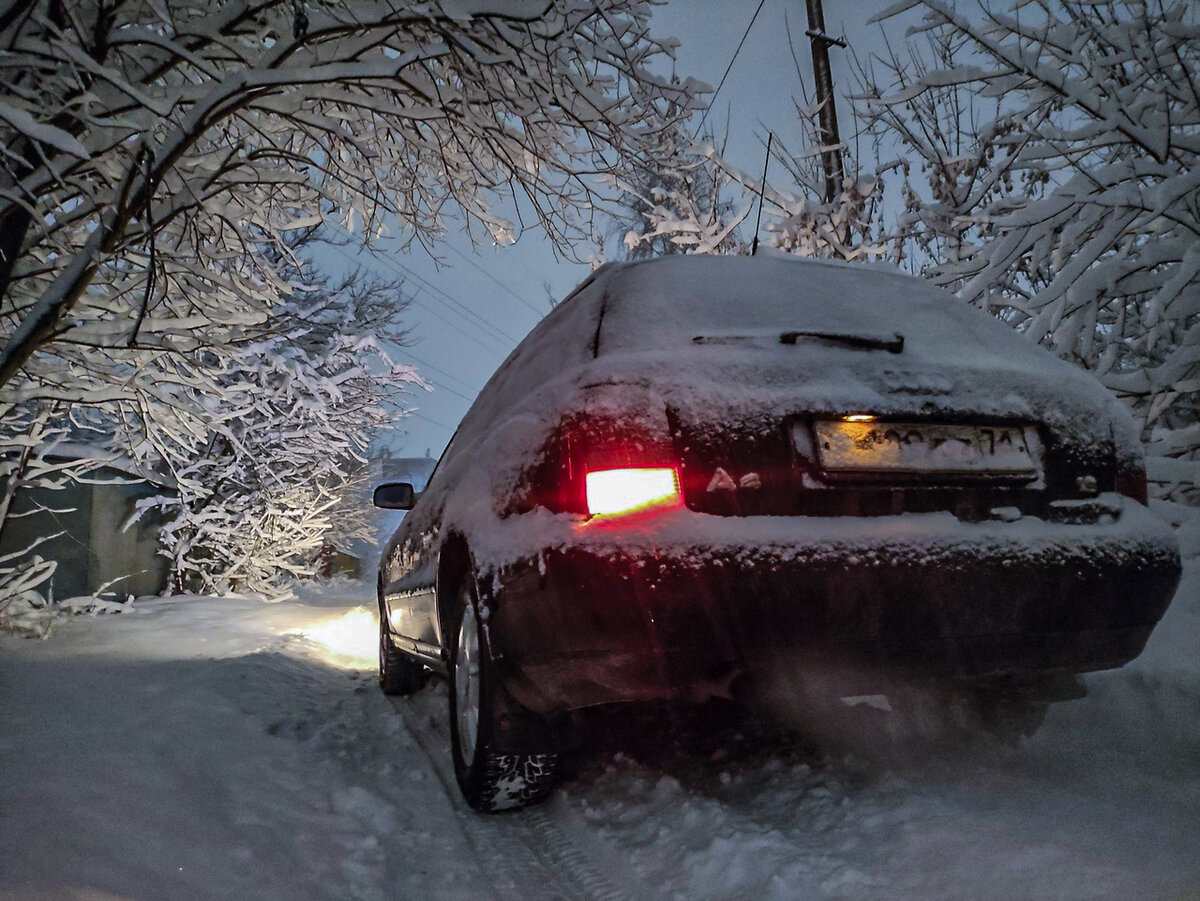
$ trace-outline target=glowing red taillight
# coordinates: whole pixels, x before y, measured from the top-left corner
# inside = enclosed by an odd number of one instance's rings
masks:
[[[679,506],[682,502],[678,471],[673,467],[655,468],[626,468],[591,471],[587,472],[585,479],[587,509],[589,514],[619,514],[660,507]]]

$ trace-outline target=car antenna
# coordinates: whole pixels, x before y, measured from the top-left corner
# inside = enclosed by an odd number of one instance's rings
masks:
[[[759,207],[756,222],[756,226],[751,248],[751,256],[756,255],[759,241],[759,230],[761,223],[761,219],[763,203],[763,197],[765,193],[767,171],[769,164],[770,152],[773,139],[773,132],[769,131],[764,164],[764,170],[759,195]]]

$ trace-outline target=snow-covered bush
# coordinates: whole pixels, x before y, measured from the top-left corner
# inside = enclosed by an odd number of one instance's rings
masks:
[[[394,321],[404,307],[391,286],[371,286],[352,279],[333,291],[303,291],[276,313],[262,333],[243,343],[203,352],[210,357],[178,399],[183,405],[161,406],[158,398],[143,398],[141,407],[122,406],[115,436],[117,445],[135,448],[143,463],[169,475],[174,490],[138,503],[139,512],[155,509],[167,520],[160,533],[164,553],[170,558],[172,587],[221,594],[234,589],[271,593],[287,580],[316,572],[315,558],[323,546],[372,537],[357,479],[369,440],[397,419],[399,394],[420,381],[412,367],[392,362],[379,340],[401,338]],[[358,505],[344,503],[348,491],[354,493]]]

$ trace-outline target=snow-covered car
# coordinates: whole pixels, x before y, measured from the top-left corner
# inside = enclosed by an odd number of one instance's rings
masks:
[[[379,572],[380,682],[389,694],[416,690],[431,670],[448,677],[452,755],[466,801],[481,811],[519,806],[543,797],[554,780],[558,726],[570,711],[622,702],[732,696],[767,671],[838,680],[835,690],[847,696],[879,691],[897,677],[951,684],[983,706],[1018,703],[1034,710],[1063,695],[1063,676],[1121,666],[1139,654],[1175,591],[1181,567],[1174,535],[1147,508],[1143,455],[1130,414],[1090,376],[1025,341],[1014,330],[929,284],[887,268],[769,257],[672,257],[604,266],[583,283],[522,341],[477,397],[419,498],[406,483],[380,485],[376,505],[411,510],[384,550]]]

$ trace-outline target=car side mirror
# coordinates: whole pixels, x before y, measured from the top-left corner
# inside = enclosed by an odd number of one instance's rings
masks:
[[[416,493],[412,484],[405,482],[391,482],[378,485],[373,491],[373,504],[377,507],[389,509],[410,510],[415,505]]]

